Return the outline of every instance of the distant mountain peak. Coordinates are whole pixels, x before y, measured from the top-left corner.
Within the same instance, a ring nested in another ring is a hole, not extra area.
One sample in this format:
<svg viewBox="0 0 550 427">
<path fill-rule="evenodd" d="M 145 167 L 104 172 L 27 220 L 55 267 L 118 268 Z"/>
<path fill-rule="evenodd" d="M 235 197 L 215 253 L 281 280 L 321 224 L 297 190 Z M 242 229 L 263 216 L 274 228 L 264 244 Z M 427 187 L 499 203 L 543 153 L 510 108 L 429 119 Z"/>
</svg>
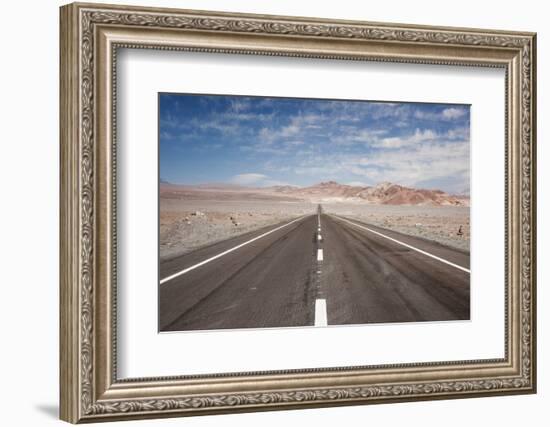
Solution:
<svg viewBox="0 0 550 427">
<path fill-rule="evenodd" d="M 461 206 L 465 206 L 469 205 L 469 199 L 465 197 L 459 197 L 451 195 L 441 190 L 420 189 L 408 187 L 387 181 L 379 183 L 374 186 L 362 186 L 341 184 L 333 180 L 329 180 L 307 187 L 282 187 L 276 190 L 299 198 L 329 202 L 347 201 L 362 202 L 373 204 L 408 205 Z"/>
</svg>

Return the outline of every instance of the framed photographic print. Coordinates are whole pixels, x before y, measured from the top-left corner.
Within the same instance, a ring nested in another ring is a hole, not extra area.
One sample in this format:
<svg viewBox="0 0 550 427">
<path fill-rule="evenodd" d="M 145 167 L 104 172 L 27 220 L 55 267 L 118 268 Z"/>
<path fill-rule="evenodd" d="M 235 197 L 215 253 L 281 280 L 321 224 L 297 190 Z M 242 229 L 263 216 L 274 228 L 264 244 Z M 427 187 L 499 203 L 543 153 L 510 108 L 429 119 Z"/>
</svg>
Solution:
<svg viewBox="0 0 550 427">
<path fill-rule="evenodd" d="M 535 33 L 449 28 L 75 3 L 61 8 L 61 418 L 72 423 L 262 410 L 531 393 L 536 391 L 535 275 Z"/>
</svg>

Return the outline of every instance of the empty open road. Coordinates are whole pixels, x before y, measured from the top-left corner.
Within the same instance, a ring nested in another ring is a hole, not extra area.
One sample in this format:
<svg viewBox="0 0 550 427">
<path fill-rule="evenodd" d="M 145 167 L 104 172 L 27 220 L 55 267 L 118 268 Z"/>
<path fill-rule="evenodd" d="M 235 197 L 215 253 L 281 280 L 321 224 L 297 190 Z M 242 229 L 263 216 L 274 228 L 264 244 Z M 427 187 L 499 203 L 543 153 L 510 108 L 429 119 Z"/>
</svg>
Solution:
<svg viewBox="0 0 550 427">
<path fill-rule="evenodd" d="M 426 240 L 383 229 L 347 218 L 321 213 L 299 218 L 217 243 L 161 263 L 159 293 L 159 330 L 166 331 L 335 325 L 392 322 L 463 320 L 470 319 L 470 259 L 469 254 Z"/>
</svg>

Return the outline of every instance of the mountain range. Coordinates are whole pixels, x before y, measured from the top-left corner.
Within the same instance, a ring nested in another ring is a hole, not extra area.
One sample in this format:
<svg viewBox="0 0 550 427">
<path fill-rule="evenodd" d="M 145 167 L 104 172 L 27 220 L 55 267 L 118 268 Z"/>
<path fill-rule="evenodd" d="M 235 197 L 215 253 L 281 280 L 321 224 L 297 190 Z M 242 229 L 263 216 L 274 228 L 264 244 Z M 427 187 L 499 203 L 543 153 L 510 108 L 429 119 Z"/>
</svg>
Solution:
<svg viewBox="0 0 550 427">
<path fill-rule="evenodd" d="M 353 202 L 387 205 L 420 205 L 443 206 L 470 206 L 470 195 L 453 195 L 437 189 L 418 189 L 388 182 L 384 182 L 373 186 L 362 186 L 341 184 L 334 181 L 328 181 L 305 187 L 285 185 L 255 188 L 230 184 L 216 183 L 193 185 L 180 185 L 170 184 L 163 180 L 161 184 L 161 191 L 171 189 L 172 191 L 177 189 L 189 191 L 202 191 L 228 193 L 241 192 L 262 194 L 266 196 L 281 197 L 304 200 L 320 203 Z"/>
<path fill-rule="evenodd" d="M 361 201 L 373 204 L 396 205 L 406 205 L 469 206 L 469 196 L 459 195 L 452 195 L 440 190 L 424 189 L 420 189 L 408 187 L 397 184 L 386 182 L 373 186 L 360 186 L 341 184 L 334 181 L 327 181 L 309 187 L 277 186 L 265 188 L 264 191 L 279 193 L 305 199 L 316 199 L 328 201 Z"/>
</svg>

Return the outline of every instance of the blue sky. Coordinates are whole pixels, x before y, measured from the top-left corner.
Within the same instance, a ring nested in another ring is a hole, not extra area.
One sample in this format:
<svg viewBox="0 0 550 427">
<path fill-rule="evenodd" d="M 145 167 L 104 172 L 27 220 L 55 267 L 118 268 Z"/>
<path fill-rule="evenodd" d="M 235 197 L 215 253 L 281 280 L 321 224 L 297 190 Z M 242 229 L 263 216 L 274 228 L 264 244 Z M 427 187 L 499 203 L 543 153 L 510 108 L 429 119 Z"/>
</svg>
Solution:
<svg viewBox="0 0 550 427">
<path fill-rule="evenodd" d="M 326 100 L 282 98 L 200 95 L 171 94 L 159 94 L 160 177 L 164 180 L 177 184 L 228 183 L 257 187 L 284 185 L 306 186 L 329 180 L 355 185 L 373 185 L 385 181 L 422 188 L 435 188 L 454 193 L 469 193 L 470 167 L 469 155 L 470 109 L 465 105 Z"/>
</svg>

